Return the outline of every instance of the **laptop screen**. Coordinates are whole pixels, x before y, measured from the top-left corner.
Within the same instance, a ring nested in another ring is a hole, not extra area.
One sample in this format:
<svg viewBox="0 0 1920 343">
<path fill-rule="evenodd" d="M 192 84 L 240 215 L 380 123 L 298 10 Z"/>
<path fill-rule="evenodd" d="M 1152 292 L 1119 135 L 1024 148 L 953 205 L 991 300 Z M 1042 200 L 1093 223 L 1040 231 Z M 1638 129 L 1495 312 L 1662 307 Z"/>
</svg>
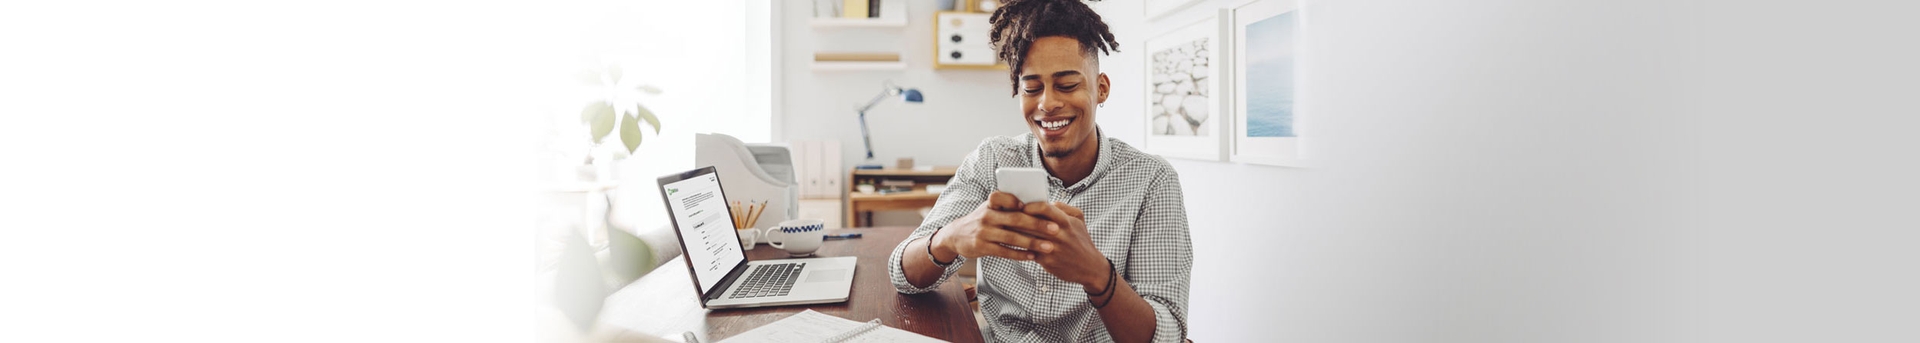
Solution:
<svg viewBox="0 0 1920 343">
<path fill-rule="evenodd" d="M 709 168 L 705 172 L 682 180 L 664 184 L 662 189 L 688 259 L 693 270 L 693 274 L 702 294 L 707 293 L 737 265 L 745 261 L 745 256 L 739 245 L 739 237 L 715 173 Z"/>
</svg>

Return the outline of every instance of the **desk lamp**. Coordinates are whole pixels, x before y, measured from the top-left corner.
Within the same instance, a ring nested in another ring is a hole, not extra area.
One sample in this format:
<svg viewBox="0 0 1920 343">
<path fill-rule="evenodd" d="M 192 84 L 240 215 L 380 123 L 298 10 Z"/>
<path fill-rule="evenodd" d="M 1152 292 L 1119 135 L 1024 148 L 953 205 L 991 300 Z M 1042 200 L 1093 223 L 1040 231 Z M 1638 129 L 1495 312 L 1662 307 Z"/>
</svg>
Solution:
<svg viewBox="0 0 1920 343">
<path fill-rule="evenodd" d="M 856 166 L 856 169 L 883 169 L 881 165 L 874 162 L 874 154 L 872 149 L 870 136 L 865 118 L 867 111 L 891 96 L 898 96 L 907 103 L 923 103 L 923 96 L 921 92 L 912 88 L 902 88 L 888 81 L 883 84 L 883 91 L 875 96 L 869 103 L 857 109 L 859 117 L 866 154 L 865 162 Z"/>
</svg>

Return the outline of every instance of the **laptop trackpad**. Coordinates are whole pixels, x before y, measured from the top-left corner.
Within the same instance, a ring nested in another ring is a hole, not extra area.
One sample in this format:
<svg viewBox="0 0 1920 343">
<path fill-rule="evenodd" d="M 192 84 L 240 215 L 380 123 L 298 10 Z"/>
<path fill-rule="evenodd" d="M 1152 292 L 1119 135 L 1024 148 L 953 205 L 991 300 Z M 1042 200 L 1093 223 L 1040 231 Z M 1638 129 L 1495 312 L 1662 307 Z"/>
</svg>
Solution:
<svg viewBox="0 0 1920 343">
<path fill-rule="evenodd" d="M 808 276 L 806 282 L 827 282 L 840 281 L 844 280 L 847 276 L 848 269 L 832 269 L 828 270 L 819 270 L 815 271 Z"/>
</svg>

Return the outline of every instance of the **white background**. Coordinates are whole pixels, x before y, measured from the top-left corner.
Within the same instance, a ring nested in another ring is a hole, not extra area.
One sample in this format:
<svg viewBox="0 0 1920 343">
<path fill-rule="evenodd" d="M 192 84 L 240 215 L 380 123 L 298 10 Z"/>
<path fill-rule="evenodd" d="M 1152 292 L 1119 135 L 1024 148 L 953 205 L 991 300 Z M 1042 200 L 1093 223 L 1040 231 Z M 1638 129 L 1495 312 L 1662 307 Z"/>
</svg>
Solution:
<svg viewBox="0 0 1920 343">
<path fill-rule="evenodd" d="M 1920 160 L 1915 160 L 1915 104 L 1914 61 L 1914 25 L 1893 2 L 1557 1 L 1421 1 L 1307 0 L 1302 3 L 1299 58 L 1315 62 L 1297 100 L 1315 120 L 1314 168 L 1304 169 L 1169 159 L 1182 176 L 1196 251 L 1191 317 L 1195 341 L 1410 342 L 1604 342 L 1903 341 L 1917 339 L 1908 324 L 1920 319 L 1920 278 L 1911 272 L 1916 237 Z M 1142 137 L 1139 102 L 1144 40 L 1244 1 L 1210 0 L 1149 23 L 1137 1 L 1103 1 L 1094 5 L 1119 38 L 1123 53 L 1101 60 L 1117 92 L 1098 117 L 1105 132 L 1137 144 Z"/>
<path fill-rule="evenodd" d="M 1329 1 L 1306 3 L 1321 71 L 1315 99 L 1326 107 L 1324 168 L 1309 170 L 1178 160 L 1197 247 L 1192 319 L 1197 341 L 1449 342 L 1622 341 L 1915 341 L 1920 302 L 1913 263 L 1920 166 L 1913 160 L 1916 80 L 1913 9 L 1880 2 Z M 0 341 L 530 341 L 535 151 L 544 114 L 579 106 L 556 92 L 578 66 L 582 13 L 600 13 L 597 6 L 550 2 L 40 2 L 0 4 L 0 272 Z M 1161 26 L 1141 20 L 1138 2 L 1108 1 L 1098 4 L 1129 54 Z M 1110 134 L 1141 131 L 1125 106 L 1120 100 L 1102 110 L 1101 124 Z M 1139 89 L 1131 68 L 1108 68 L 1119 92 Z M 924 84 L 957 77 L 997 80 L 1001 74 L 922 74 Z M 1102 63 L 1139 66 L 1140 56 L 1121 54 Z M 1188 22 L 1199 17 L 1179 13 L 1163 22 Z"/>
<path fill-rule="evenodd" d="M 629 75 L 664 89 L 663 96 L 641 100 L 661 116 L 665 129 L 628 162 L 622 176 L 651 184 L 657 170 L 691 170 L 693 132 L 721 132 L 764 142 L 769 130 L 765 95 L 765 82 L 745 81 L 746 3 L 658 1 L 348 1 L 313 2 L 167 1 L 7 2 L 0 11 L 0 155 L 0 299 L 0 341 L 526 341 L 534 339 L 536 223 L 549 166 L 550 127 L 576 117 L 588 98 L 572 75 L 600 63 L 625 63 Z M 653 211 L 635 221 L 666 222 L 657 191 L 649 187 L 628 198 L 652 201 Z"/>
</svg>

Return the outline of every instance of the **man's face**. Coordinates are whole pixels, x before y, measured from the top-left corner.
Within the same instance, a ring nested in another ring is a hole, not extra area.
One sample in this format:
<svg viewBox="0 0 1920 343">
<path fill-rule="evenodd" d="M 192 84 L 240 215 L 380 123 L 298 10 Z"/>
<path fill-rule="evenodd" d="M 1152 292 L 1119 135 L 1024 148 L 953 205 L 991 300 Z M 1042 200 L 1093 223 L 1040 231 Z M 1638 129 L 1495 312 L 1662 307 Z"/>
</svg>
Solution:
<svg viewBox="0 0 1920 343">
<path fill-rule="evenodd" d="M 1055 36 L 1036 39 L 1031 45 L 1025 58 L 1019 83 L 1022 113 L 1031 131 L 1039 140 L 1043 154 L 1050 157 L 1067 157 L 1083 148 L 1096 146 L 1094 111 L 1099 103 L 1104 101 L 1109 88 L 1105 75 L 1099 73 L 1097 60 L 1083 54 L 1078 40 Z"/>
</svg>

